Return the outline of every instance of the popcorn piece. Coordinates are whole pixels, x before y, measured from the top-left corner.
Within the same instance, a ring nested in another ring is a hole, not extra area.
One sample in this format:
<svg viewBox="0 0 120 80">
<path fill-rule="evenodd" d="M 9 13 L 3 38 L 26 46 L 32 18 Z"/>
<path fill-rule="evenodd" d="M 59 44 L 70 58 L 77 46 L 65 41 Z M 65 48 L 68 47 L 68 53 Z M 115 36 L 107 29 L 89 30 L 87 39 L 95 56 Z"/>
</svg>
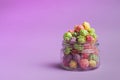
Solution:
<svg viewBox="0 0 120 80">
<path fill-rule="evenodd" d="M 89 61 L 89 66 L 93 68 L 95 68 L 97 65 L 96 61 L 92 60 Z"/>
<path fill-rule="evenodd" d="M 76 42 L 76 38 L 74 37 L 72 37 L 70 41 L 71 44 L 74 44 Z"/>
<path fill-rule="evenodd" d="M 81 25 L 76 25 L 74 28 L 75 33 L 76 32 L 81 32 L 79 31 L 84 29 L 85 28 Z"/>
<path fill-rule="evenodd" d="M 78 44 L 74 44 L 74 48 L 79 51 L 83 50 L 83 46 L 82 46 Z"/>
<path fill-rule="evenodd" d="M 88 31 L 86 30 L 80 30 L 80 35 L 85 36 L 89 35 L 88 34 Z"/>
<path fill-rule="evenodd" d="M 88 22 L 84 22 L 83 25 L 86 31 L 87 29 L 89 32 L 90 28 L 90 24 Z"/>
<path fill-rule="evenodd" d="M 79 62 L 81 58 L 82 57 L 78 54 L 74 54 L 73 57 L 74 60 L 79 63 Z"/>
<path fill-rule="evenodd" d="M 77 62 L 73 60 L 71 60 L 69 64 L 69 67 L 74 69 L 77 68 Z"/>
<path fill-rule="evenodd" d="M 95 33 L 95 29 L 93 28 L 91 28 L 90 27 L 89 32 L 94 33 Z"/>
<path fill-rule="evenodd" d="M 66 55 L 70 54 L 70 53 L 72 49 L 73 48 L 67 47 L 66 47 L 64 51 L 64 52 Z"/>
<path fill-rule="evenodd" d="M 89 57 L 89 53 L 82 53 L 82 55 L 81 55 L 83 59 L 88 59 Z"/>
<path fill-rule="evenodd" d="M 89 57 L 89 60 L 93 60 L 98 61 L 98 56 L 95 54 L 91 53 Z"/>
<path fill-rule="evenodd" d="M 86 41 L 85 37 L 80 35 L 78 37 L 78 43 L 85 43 Z"/>
<path fill-rule="evenodd" d="M 86 38 L 87 42 L 92 43 L 90 42 L 94 42 L 94 38 L 91 36 L 90 35 L 86 36 Z"/>
<path fill-rule="evenodd" d="M 80 67 L 83 69 L 87 69 L 89 65 L 89 63 L 88 59 L 81 59 L 79 65 L 80 63 Z"/>
<path fill-rule="evenodd" d="M 70 32 L 66 32 L 64 35 L 64 40 L 68 40 L 68 41 L 72 38 L 72 34 Z"/>
</svg>

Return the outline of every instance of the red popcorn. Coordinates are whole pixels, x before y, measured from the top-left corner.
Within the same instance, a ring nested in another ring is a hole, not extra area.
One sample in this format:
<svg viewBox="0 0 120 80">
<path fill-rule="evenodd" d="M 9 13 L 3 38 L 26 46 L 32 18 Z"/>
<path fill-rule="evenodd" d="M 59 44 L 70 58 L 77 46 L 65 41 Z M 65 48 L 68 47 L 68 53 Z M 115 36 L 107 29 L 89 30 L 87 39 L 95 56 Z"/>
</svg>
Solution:
<svg viewBox="0 0 120 80">
<path fill-rule="evenodd" d="M 89 57 L 89 53 L 82 53 L 81 57 L 84 59 L 88 59 Z"/>
<path fill-rule="evenodd" d="M 87 43 L 88 42 L 93 42 L 94 40 L 95 39 L 91 36 L 90 35 L 86 36 Z"/>
<path fill-rule="evenodd" d="M 81 32 L 79 31 L 85 28 L 81 25 L 76 25 L 74 31 L 77 32 Z"/>
<path fill-rule="evenodd" d="M 89 63 L 88 59 L 81 59 L 79 65 L 80 63 L 80 65 L 82 69 L 87 69 L 89 65 Z"/>
</svg>

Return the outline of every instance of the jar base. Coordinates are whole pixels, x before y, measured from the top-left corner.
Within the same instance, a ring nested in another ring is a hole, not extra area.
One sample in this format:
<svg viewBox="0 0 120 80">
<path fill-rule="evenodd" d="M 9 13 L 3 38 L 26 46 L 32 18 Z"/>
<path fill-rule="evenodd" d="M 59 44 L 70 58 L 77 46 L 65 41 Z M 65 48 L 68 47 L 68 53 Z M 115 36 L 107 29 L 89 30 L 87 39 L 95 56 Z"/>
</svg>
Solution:
<svg viewBox="0 0 120 80">
<path fill-rule="evenodd" d="M 99 66 L 92 68 L 83 69 L 81 68 L 72 68 L 62 65 L 61 64 L 62 69 L 69 71 L 89 71 L 94 70 L 99 68 L 101 66 Z"/>
</svg>

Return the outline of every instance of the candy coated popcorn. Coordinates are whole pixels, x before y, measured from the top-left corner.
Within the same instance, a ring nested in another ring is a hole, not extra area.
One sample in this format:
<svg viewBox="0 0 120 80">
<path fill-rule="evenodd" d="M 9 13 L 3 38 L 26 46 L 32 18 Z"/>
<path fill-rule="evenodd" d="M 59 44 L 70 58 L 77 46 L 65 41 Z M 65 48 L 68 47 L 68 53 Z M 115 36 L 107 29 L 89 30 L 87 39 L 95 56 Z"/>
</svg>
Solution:
<svg viewBox="0 0 120 80">
<path fill-rule="evenodd" d="M 66 47 L 65 50 L 65 54 L 70 54 L 70 53 L 72 49 L 70 47 Z"/>
<path fill-rule="evenodd" d="M 70 41 L 71 45 L 72 44 L 76 42 L 76 37 L 72 37 Z"/>
<path fill-rule="evenodd" d="M 86 38 L 87 42 L 91 42 L 90 43 L 94 41 L 94 38 L 91 36 L 90 35 L 86 36 Z"/>
<path fill-rule="evenodd" d="M 81 25 L 76 25 L 74 29 L 75 32 L 81 32 L 79 31 L 84 29 L 85 28 Z"/>
<path fill-rule="evenodd" d="M 86 31 L 87 29 L 89 32 L 90 28 L 90 24 L 88 22 L 84 22 L 83 25 Z"/>
<path fill-rule="evenodd" d="M 73 37 L 76 37 L 78 35 L 77 32 L 74 32 L 73 35 Z"/>
<path fill-rule="evenodd" d="M 96 61 L 92 60 L 89 61 L 89 66 L 93 68 L 97 66 L 97 65 Z"/>
<path fill-rule="evenodd" d="M 73 69 L 77 68 L 77 62 L 73 60 L 71 60 L 69 64 L 70 68 L 74 68 Z"/>
<path fill-rule="evenodd" d="M 89 57 L 89 60 L 93 60 L 98 61 L 98 56 L 95 54 L 91 53 Z"/>
<path fill-rule="evenodd" d="M 95 40 L 97 37 L 97 35 L 95 33 L 91 32 L 89 33 Z"/>
<path fill-rule="evenodd" d="M 80 63 L 80 65 L 82 69 L 87 69 L 89 65 L 89 63 L 88 59 L 81 59 L 79 65 Z"/>
<path fill-rule="evenodd" d="M 79 62 L 81 58 L 80 54 L 75 54 L 74 53 L 73 58 L 76 62 Z"/>
<path fill-rule="evenodd" d="M 66 62 L 70 62 L 71 58 L 72 60 L 72 55 L 66 55 L 65 54 L 64 59 Z"/>
<path fill-rule="evenodd" d="M 89 59 L 89 54 L 87 53 L 82 53 L 81 57 L 84 59 Z"/>
<path fill-rule="evenodd" d="M 91 28 L 90 27 L 89 32 L 94 33 L 95 33 L 95 29 L 93 28 Z"/>
<path fill-rule="evenodd" d="M 70 32 L 66 32 L 64 35 L 64 40 L 68 40 L 68 41 L 72 38 L 72 34 Z"/>
<path fill-rule="evenodd" d="M 88 34 L 88 31 L 86 30 L 80 30 L 80 35 L 85 36 L 89 35 Z"/>
<path fill-rule="evenodd" d="M 78 44 L 74 44 L 74 48 L 79 51 L 81 51 L 83 48 L 84 47 Z"/>
<path fill-rule="evenodd" d="M 85 43 L 86 42 L 86 38 L 84 36 L 80 35 L 76 38 L 78 38 L 78 43 Z"/>
<path fill-rule="evenodd" d="M 96 40 L 97 36 L 95 33 L 93 34 L 92 35 Z"/>
</svg>

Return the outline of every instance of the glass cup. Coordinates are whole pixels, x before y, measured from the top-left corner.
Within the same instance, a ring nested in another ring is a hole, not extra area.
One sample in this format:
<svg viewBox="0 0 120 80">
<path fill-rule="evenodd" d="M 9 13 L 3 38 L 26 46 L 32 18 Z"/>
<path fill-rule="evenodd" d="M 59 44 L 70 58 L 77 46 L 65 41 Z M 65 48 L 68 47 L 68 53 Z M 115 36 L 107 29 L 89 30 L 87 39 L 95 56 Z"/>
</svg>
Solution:
<svg viewBox="0 0 120 80">
<path fill-rule="evenodd" d="M 64 69 L 69 70 L 74 70 L 85 71 L 94 69 L 98 68 L 100 64 L 99 51 L 98 46 L 99 44 L 96 40 L 96 43 L 82 43 L 84 44 L 80 43 L 82 44 L 76 42 L 74 43 L 64 42 L 63 40 L 62 44 L 61 55 L 61 64 Z"/>
</svg>

